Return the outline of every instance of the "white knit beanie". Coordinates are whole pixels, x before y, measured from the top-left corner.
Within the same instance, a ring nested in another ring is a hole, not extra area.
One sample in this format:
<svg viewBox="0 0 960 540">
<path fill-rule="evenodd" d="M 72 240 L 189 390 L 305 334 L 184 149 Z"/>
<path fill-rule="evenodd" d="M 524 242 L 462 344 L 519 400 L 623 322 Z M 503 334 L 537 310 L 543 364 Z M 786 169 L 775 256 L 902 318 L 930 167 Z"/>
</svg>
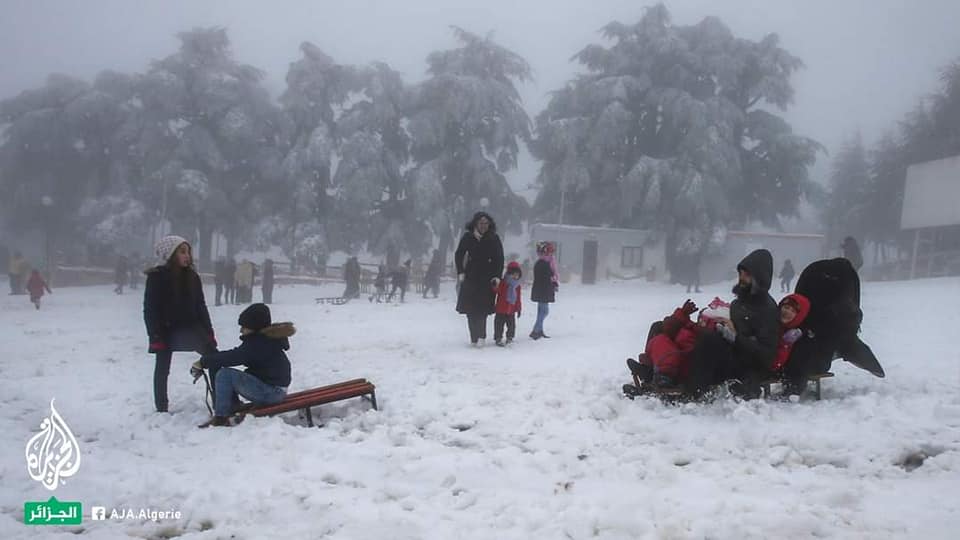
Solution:
<svg viewBox="0 0 960 540">
<path fill-rule="evenodd" d="M 158 241 L 155 247 L 155 254 L 159 259 L 161 264 L 167 263 L 173 254 L 180 245 L 184 243 L 190 244 L 185 238 L 175 235 L 170 235 L 164 237 Z"/>
</svg>

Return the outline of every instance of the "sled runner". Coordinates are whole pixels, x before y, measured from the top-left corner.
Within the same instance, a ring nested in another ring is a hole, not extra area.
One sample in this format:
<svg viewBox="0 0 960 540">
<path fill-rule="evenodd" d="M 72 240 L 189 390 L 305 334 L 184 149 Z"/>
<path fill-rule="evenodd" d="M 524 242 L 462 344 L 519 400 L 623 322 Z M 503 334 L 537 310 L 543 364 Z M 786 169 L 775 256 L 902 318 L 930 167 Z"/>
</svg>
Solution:
<svg viewBox="0 0 960 540">
<path fill-rule="evenodd" d="M 346 297 L 319 297 L 315 298 L 316 304 L 323 304 L 342 305 L 347 303 L 350 298 Z"/>
<path fill-rule="evenodd" d="M 815 382 L 815 389 L 813 393 L 816 400 L 821 400 L 821 383 L 822 379 L 835 377 L 835 375 L 829 371 L 824 373 L 814 374 L 807 376 L 807 382 Z M 759 384 L 764 392 L 763 396 L 767 397 L 771 396 L 771 386 L 774 384 L 780 384 L 784 382 L 780 379 L 773 379 L 769 380 L 763 381 Z"/>
</svg>

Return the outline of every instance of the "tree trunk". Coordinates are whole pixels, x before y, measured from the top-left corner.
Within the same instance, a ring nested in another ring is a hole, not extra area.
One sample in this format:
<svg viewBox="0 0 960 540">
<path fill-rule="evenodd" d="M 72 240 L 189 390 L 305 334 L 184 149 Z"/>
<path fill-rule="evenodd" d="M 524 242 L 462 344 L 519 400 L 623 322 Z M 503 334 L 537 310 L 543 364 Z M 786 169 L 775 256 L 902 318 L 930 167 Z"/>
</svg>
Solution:
<svg viewBox="0 0 960 540">
<path fill-rule="evenodd" d="M 198 228 L 199 234 L 199 269 L 204 270 L 211 268 L 212 251 L 213 227 L 209 225 L 206 219 L 202 219 Z"/>
</svg>

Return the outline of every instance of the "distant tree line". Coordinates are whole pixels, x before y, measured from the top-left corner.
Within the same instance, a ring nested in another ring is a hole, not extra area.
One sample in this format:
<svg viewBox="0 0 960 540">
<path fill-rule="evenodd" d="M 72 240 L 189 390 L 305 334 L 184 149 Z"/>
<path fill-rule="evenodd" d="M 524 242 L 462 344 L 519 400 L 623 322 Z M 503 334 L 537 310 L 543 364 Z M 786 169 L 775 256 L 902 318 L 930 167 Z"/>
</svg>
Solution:
<svg viewBox="0 0 960 540">
<path fill-rule="evenodd" d="M 940 70 L 940 87 L 933 93 L 920 99 L 912 111 L 901 120 L 896 128 L 887 133 L 870 149 L 865 147 L 859 134 L 850 137 L 834 157 L 830 181 L 828 202 L 824 207 L 823 215 L 827 234 L 833 244 L 850 234 L 862 242 L 871 242 L 881 262 L 897 251 L 909 249 L 912 235 L 902 235 L 900 228 L 900 222 L 907 168 L 912 164 L 960 155 L 960 58 Z"/>
<path fill-rule="evenodd" d="M 803 63 L 781 47 L 775 33 L 756 42 L 735 36 L 718 18 L 708 17 L 693 26 L 675 25 L 663 4 L 646 9 L 636 23 L 612 22 L 602 30 L 607 45 L 590 44 L 573 57 L 584 70 L 552 93 L 547 108 L 530 121 L 516 87 L 533 76 L 525 59 L 487 38 L 453 27 L 456 47 L 427 55 L 427 79 L 411 85 L 384 62 L 361 66 L 340 64 L 311 42 L 300 45 L 300 58 L 290 64 L 283 93 L 274 100 L 263 86 L 263 72 L 234 58 L 224 28 L 199 28 L 179 34 L 180 50 L 151 63 L 145 73 L 102 72 L 91 82 L 54 74 L 41 86 L 0 102 L 0 184 L 4 225 L 11 230 L 44 230 L 55 244 L 115 245 L 145 238 L 162 219 L 170 220 L 178 233 L 198 241 L 200 261 L 208 262 L 214 233 L 227 238 L 227 252 L 276 245 L 292 258 L 321 259 L 334 250 L 421 255 L 437 244 L 449 254 L 465 218 L 482 206 L 496 216 L 502 230 L 517 232 L 529 220 L 603 226 L 654 228 L 667 238 L 672 256 L 706 252 L 729 228 L 757 220 L 776 227 L 781 217 L 795 214 L 802 199 L 817 193 L 807 174 L 821 146 L 795 133 L 778 114 L 793 102 L 792 75 Z M 523 143 L 540 163 L 537 199 L 532 208 L 512 190 L 504 175 L 515 169 Z"/>
</svg>

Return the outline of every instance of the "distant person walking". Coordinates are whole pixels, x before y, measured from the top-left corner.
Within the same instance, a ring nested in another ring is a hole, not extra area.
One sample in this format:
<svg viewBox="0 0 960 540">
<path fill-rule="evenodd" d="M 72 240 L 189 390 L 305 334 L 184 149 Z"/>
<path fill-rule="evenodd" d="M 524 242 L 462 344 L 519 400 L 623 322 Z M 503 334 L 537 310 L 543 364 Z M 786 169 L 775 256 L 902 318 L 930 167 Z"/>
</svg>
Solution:
<svg viewBox="0 0 960 540">
<path fill-rule="evenodd" d="M 8 266 L 8 273 L 10 285 L 10 295 L 16 295 L 23 294 L 24 281 L 28 267 L 28 264 L 22 254 L 18 250 L 10 260 Z"/>
<path fill-rule="evenodd" d="M 440 250 L 434 249 L 432 258 L 424 275 L 423 290 L 423 298 L 427 297 L 428 292 L 432 292 L 433 299 L 438 297 L 440 277 L 442 269 L 441 264 Z"/>
<path fill-rule="evenodd" d="M 144 296 L 144 318 L 149 344 L 149 352 L 155 354 L 154 387 L 155 408 L 159 412 L 168 412 L 167 384 L 173 352 L 181 351 L 205 354 L 216 351 L 217 344 L 204 297 L 200 275 L 194 270 L 191 246 L 184 238 L 177 236 L 168 236 L 161 239 L 156 246 L 155 252 L 160 261 L 159 265 L 146 271 L 147 277 Z"/>
<path fill-rule="evenodd" d="M 139 282 L 143 274 L 143 261 L 139 252 L 134 252 L 129 260 L 129 276 L 128 281 L 130 290 L 137 290 Z"/>
<path fill-rule="evenodd" d="M 274 261 L 271 259 L 265 259 L 263 267 L 263 274 L 261 282 L 261 287 L 263 302 L 265 304 L 271 304 L 274 285 Z"/>
<path fill-rule="evenodd" d="M 36 309 L 40 310 L 40 302 L 45 290 L 48 293 L 52 294 L 52 291 L 49 286 L 37 270 L 33 270 L 27 283 L 26 288 L 30 295 L 30 301 L 34 304 Z"/>
<path fill-rule="evenodd" d="M 360 297 L 360 284 L 362 271 L 359 263 L 357 257 L 351 256 L 344 265 L 343 274 L 345 285 L 345 289 L 341 297 L 351 299 Z"/>
<path fill-rule="evenodd" d="M 504 256 L 502 242 L 496 231 L 496 224 L 490 215 L 482 211 L 476 213 L 465 226 L 466 231 L 461 238 L 455 253 L 455 263 L 460 285 L 456 311 L 467 316 L 471 344 L 481 348 L 485 343 L 487 318 L 495 312 L 495 287 L 499 285 L 504 266 Z"/>
<path fill-rule="evenodd" d="M 537 242 L 538 261 L 534 264 L 534 278 L 531 290 L 531 300 L 538 305 L 536 321 L 530 336 L 534 340 L 551 337 L 544 333 L 544 322 L 549 313 L 549 304 L 555 302 L 555 296 L 559 286 L 559 282 L 554 255 L 555 249 L 553 242 Z"/>
<path fill-rule="evenodd" d="M 781 282 L 780 286 L 781 292 L 789 292 L 791 287 L 791 282 L 795 275 L 795 270 L 790 259 L 786 259 L 779 275 Z"/>
<path fill-rule="evenodd" d="M 237 266 L 235 278 L 237 292 L 235 304 L 248 303 L 252 301 L 252 289 L 254 281 L 254 268 L 253 263 L 244 258 Z"/>
<path fill-rule="evenodd" d="M 859 272 L 859 271 L 863 264 L 863 257 L 859 246 L 856 240 L 851 236 L 847 236 L 841 245 L 843 252 L 843 257 L 849 260 L 853 267 Z"/>
<path fill-rule="evenodd" d="M 215 301 L 215 306 L 221 306 L 221 297 L 224 295 L 227 284 L 227 282 L 232 280 L 232 276 L 228 277 L 227 274 L 227 265 L 225 257 L 219 257 L 214 264 Z M 226 300 L 229 303 L 228 297 Z"/>
<path fill-rule="evenodd" d="M 226 304 L 236 304 L 236 292 L 237 294 L 236 279 L 237 263 L 233 257 L 228 257 L 225 264 L 224 273 L 224 298 L 223 302 Z"/>
<path fill-rule="evenodd" d="M 129 265 L 127 257 L 119 254 L 115 267 L 115 276 L 114 274 L 115 287 L 114 292 L 119 295 L 123 294 L 123 288 L 126 284 L 129 276 Z"/>
</svg>

